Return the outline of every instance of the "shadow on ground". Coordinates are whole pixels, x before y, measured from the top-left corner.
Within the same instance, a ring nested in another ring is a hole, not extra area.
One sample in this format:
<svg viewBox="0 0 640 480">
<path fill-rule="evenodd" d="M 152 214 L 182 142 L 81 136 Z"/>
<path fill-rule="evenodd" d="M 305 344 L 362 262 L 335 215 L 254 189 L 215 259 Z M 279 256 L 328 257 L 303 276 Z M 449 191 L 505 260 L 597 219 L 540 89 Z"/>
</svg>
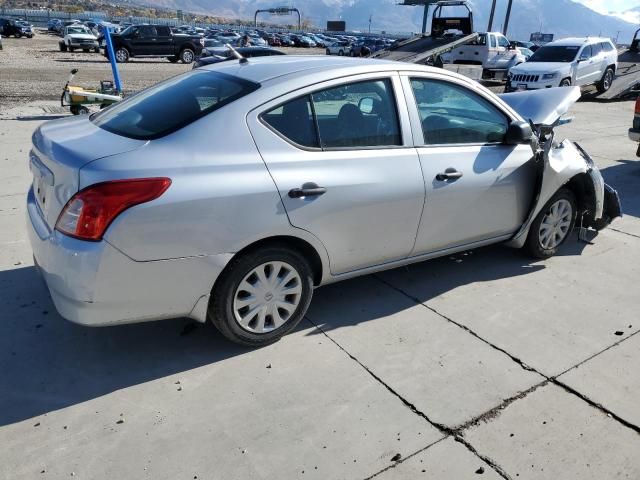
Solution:
<svg viewBox="0 0 640 480">
<path fill-rule="evenodd" d="M 82 327 L 66 321 L 57 314 L 44 284 L 32 266 L 0 272 L 0 296 L 3 306 L 0 312 L 0 368 L 3 378 L 0 387 L 0 426 L 14 423 L 89 400 L 117 390 L 224 360 L 248 351 L 227 341 L 212 328 L 181 319 L 101 328 Z"/>
<path fill-rule="evenodd" d="M 638 187 L 640 184 L 640 159 L 632 160 L 623 160 L 617 160 L 617 164 L 603 169 L 602 168 L 601 172 L 606 183 L 610 185 L 618 191 L 622 206 L 623 214 L 640 218 L 640 190 Z"/>
</svg>

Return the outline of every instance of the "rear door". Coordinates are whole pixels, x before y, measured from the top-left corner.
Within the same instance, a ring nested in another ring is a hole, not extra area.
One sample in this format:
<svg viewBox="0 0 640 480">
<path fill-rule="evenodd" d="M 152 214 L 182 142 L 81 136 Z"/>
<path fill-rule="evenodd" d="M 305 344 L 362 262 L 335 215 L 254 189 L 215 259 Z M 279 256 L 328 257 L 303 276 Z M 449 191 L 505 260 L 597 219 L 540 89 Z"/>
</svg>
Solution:
<svg viewBox="0 0 640 480">
<path fill-rule="evenodd" d="M 514 234 L 524 221 L 532 201 L 535 176 L 532 148 L 528 145 L 509 146 L 502 143 L 510 119 L 482 90 L 468 88 L 465 83 L 437 76 L 429 76 L 423 74 L 403 74 L 403 83 L 425 182 L 426 198 L 413 255 L 418 255 L 480 242 L 497 240 Z"/>
<path fill-rule="evenodd" d="M 155 43 L 155 51 L 157 55 L 171 55 L 175 53 L 174 51 L 171 32 L 169 26 L 156 26 L 157 37 Z"/>
<path fill-rule="evenodd" d="M 397 73 L 387 73 L 354 76 L 323 83 L 292 92 L 250 113 L 248 122 L 259 150 L 275 182 L 292 225 L 312 233 L 324 244 L 329 254 L 331 274 L 339 274 L 408 257 L 412 249 L 424 201 L 424 184 L 418 155 L 412 143 L 407 111 Z"/>
</svg>

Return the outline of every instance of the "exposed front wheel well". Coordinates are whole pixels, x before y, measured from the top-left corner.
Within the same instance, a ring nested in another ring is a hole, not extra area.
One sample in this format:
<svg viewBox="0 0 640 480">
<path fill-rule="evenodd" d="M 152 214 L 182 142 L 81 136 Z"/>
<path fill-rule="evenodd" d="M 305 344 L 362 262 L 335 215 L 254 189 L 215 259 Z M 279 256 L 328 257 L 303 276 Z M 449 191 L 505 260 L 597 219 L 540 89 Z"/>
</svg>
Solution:
<svg viewBox="0 0 640 480">
<path fill-rule="evenodd" d="M 573 177 L 564 187 L 570 189 L 575 196 L 577 207 L 577 215 L 576 225 L 580 227 L 582 222 L 582 226 L 587 227 L 592 225 L 595 220 L 595 208 L 596 198 L 593 183 L 588 173 L 582 173 Z"/>
</svg>

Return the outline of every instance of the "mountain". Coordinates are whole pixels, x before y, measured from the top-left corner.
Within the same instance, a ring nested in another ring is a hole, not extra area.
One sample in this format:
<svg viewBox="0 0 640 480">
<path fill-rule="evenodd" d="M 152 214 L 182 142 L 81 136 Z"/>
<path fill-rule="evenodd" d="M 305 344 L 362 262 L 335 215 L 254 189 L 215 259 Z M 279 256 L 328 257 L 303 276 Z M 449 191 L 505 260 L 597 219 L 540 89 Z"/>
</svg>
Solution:
<svg viewBox="0 0 640 480">
<path fill-rule="evenodd" d="M 572 36 L 600 35 L 615 38 L 618 33 L 621 40 L 631 37 L 637 27 L 619 17 L 600 14 L 572 0 L 514 0 L 508 34 L 510 38 L 527 39 L 531 33 L 541 30 L 545 33 L 554 33 L 557 38 Z M 290 3 L 301 11 L 303 18 L 320 27 L 326 25 L 326 20 L 345 20 L 348 29 L 366 31 L 370 14 L 372 18 L 372 30 L 403 33 L 420 31 L 423 7 L 397 6 L 398 0 L 296 0 Z M 256 9 L 269 8 L 287 3 L 276 0 L 134 0 L 146 5 L 233 18 L 252 19 Z M 486 30 L 491 0 L 469 0 L 473 10 L 476 30 Z M 493 30 L 499 30 L 504 20 L 507 0 L 498 0 Z M 259 20 L 273 22 L 294 23 L 293 17 L 270 17 L 265 14 Z"/>
</svg>

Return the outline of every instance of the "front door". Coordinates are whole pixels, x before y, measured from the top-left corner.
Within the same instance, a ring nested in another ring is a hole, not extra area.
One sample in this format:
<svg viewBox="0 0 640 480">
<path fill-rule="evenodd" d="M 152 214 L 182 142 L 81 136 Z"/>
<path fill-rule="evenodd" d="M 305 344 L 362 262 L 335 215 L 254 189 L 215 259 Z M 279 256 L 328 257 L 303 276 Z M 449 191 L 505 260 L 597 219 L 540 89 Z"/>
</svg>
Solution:
<svg viewBox="0 0 640 480">
<path fill-rule="evenodd" d="M 330 82 L 288 94 L 249 115 L 249 125 L 259 150 L 275 182 L 292 225 L 312 233 L 323 243 L 329 254 L 331 274 L 339 274 L 408 257 L 412 249 L 424 201 L 424 184 L 417 152 L 412 146 L 408 116 L 396 73 L 370 74 Z"/>
<path fill-rule="evenodd" d="M 510 119 L 481 92 L 470 89 L 466 85 L 439 79 L 409 75 L 403 78 L 413 125 L 418 124 L 418 131 L 413 130 L 417 145 L 422 135 L 422 142 L 417 148 L 424 176 L 426 195 L 425 206 L 412 256 L 503 237 L 515 233 L 525 220 L 532 202 L 535 179 L 532 148 L 528 145 L 504 145 L 503 141 Z"/>
</svg>

